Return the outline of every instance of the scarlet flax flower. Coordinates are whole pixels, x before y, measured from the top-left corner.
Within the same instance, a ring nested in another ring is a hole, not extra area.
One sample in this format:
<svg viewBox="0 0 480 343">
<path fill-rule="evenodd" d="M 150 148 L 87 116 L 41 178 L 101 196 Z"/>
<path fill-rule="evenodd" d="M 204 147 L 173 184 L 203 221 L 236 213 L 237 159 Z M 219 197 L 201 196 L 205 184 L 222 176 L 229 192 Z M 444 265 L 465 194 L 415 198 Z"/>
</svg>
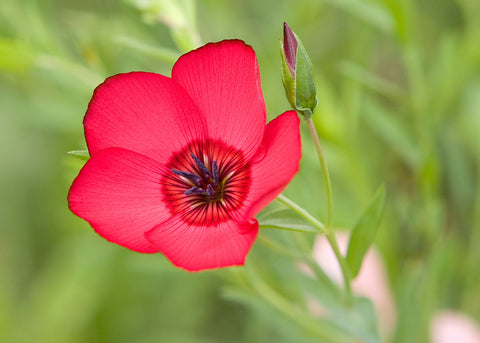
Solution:
<svg viewBox="0 0 480 343">
<path fill-rule="evenodd" d="M 253 217 L 282 191 L 297 171 L 301 152 L 298 117 L 294 111 L 285 112 L 266 125 L 266 111 L 260 84 L 259 68 L 253 48 L 238 40 L 227 40 L 217 43 L 210 43 L 182 56 L 173 67 L 171 78 L 154 73 L 134 72 L 109 77 L 95 90 L 84 119 L 85 136 L 91 157 L 72 184 L 68 197 L 69 207 L 78 216 L 88 221 L 98 234 L 110 241 L 135 251 L 146 253 L 162 252 L 174 265 L 192 271 L 242 264 L 258 233 L 258 221 Z"/>
</svg>

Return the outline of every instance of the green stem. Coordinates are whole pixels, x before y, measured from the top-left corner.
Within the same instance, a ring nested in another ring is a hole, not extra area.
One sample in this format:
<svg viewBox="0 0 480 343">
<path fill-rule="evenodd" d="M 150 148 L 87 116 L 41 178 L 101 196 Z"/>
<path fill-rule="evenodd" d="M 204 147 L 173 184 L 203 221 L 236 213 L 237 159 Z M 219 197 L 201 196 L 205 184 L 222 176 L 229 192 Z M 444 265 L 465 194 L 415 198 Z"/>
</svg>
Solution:
<svg viewBox="0 0 480 343">
<path fill-rule="evenodd" d="M 318 281 L 322 282 L 327 288 L 330 293 L 330 296 L 334 298 L 340 299 L 340 295 L 338 291 L 338 288 L 325 273 L 320 267 L 318 263 L 313 256 L 311 252 L 311 245 L 307 243 L 305 235 L 300 234 L 291 232 L 293 238 L 296 243 L 297 247 L 301 250 L 304 260 L 308 265 L 316 277 Z"/>
<path fill-rule="evenodd" d="M 347 303 L 350 303 L 353 295 L 351 288 L 351 276 L 349 267 L 347 265 L 345 257 L 341 253 L 337 242 L 335 236 L 332 231 L 328 231 L 325 235 L 330 244 L 335 255 L 340 265 L 343 276 L 345 290 L 347 294 Z"/>
<path fill-rule="evenodd" d="M 276 199 L 287 206 L 303 218 L 312 224 L 320 233 L 324 233 L 336 257 L 339 262 L 343 276 L 345 288 L 347 295 L 347 304 L 352 297 L 351 284 L 350 286 L 351 281 L 350 270 L 349 270 L 344 257 L 341 253 L 338 246 L 335 236 L 332 231 L 328 230 L 323 223 L 319 221 L 304 209 L 300 206 L 288 198 L 281 194 L 276 197 Z"/>
<path fill-rule="evenodd" d="M 279 194 L 276 199 L 287 206 L 303 218 L 314 226 L 319 232 L 324 233 L 327 231 L 325 225 L 319 221 L 304 209 L 300 206 L 282 194 Z"/>
<path fill-rule="evenodd" d="M 345 290 L 347 295 L 347 303 L 350 303 L 352 296 L 350 271 L 347 265 L 345 258 L 340 251 L 334 234 L 330 229 L 332 221 L 333 203 L 331 184 L 327 165 L 314 123 L 312 119 L 308 119 L 307 124 L 315 146 L 322 170 L 326 188 L 327 204 L 327 214 L 326 227 L 324 228 L 324 232 L 340 265 L 343 276 Z"/>
<path fill-rule="evenodd" d="M 285 297 L 283 294 L 279 293 L 274 289 L 259 275 L 255 275 L 251 280 L 253 288 L 262 300 L 268 303 L 289 319 L 296 323 L 297 325 L 316 337 L 323 342 L 340 342 L 344 343 L 352 341 L 345 334 L 331 327 L 324 321 L 319 321 L 313 318 L 310 313 L 306 313 L 297 305 Z"/>
<path fill-rule="evenodd" d="M 326 228 L 326 232 L 330 228 L 332 220 L 333 204 L 331 185 L 329 174 L 325 158 L 323 152 L 314 123 L 312 119 L 308 119 L 307 124 L 315 146 L 320 163 L 322 170 L 323 175 L 326 188 L 327 202 L 327 213 Z"/>
<path fill-rule="evenodd" d="M 259 242 L 271 249 L 289 258 L 296 260 L 301 260 L 307 264 L 310 268 L 314 274 L 317 279 L 325 285 L 330 293 L 330 297 L 338 297 L 338 291 L 336 286 L 320 267 L 311 254 L 309 247 L 307 249 L 307 244 L 302 239 L 306 236 L 302 235 L 293 235 L 298 247 L 301 251 L 297 253 L 279 243 L 276 242 L 268 238 L 261 233 L 258 237 Z"/>
</svg>

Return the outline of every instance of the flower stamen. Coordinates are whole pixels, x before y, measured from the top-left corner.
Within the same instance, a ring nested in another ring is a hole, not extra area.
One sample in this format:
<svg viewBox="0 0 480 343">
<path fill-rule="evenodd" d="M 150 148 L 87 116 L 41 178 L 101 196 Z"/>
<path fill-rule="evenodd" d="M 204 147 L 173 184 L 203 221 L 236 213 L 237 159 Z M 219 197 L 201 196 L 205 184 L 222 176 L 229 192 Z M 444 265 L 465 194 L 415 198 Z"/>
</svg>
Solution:
<svg viewBox="0 0 480 343">
<path fill-rule="evenodd" d="M 240 209 L 248 191 L 250 180 L 250 167 L 239 151 L 227 146 L 221 141 L 192 142 L 186 149 L 174 154 L 168 166 L 169 172 L 162 182 L 169 207 L 174 214 L 180 214 L 183 220 L 188 223 L 200 223 L 204 225 L 210 225 L 228 220 L 234 213 Z"/>
<path fill-rule="evenodd" d="M 216 161 L 212 161 L 212 172 L 207 168 L 206 164 L 209 165 L 208 161 L 204 164 L 198 157 L 191 153 L 190 155 L 203 175 L 203 177 L 190 172 L 183 171 L 171 168 L 172 172 L 177 175 L 195 185 L 195 186 L 188 189 L 183 193 L 186 195 L 203 195 L 207 197 L 209 201 L 220 200 L 223 195 L 223 189 L 225 185 L 225 180 L 222 182 L 220 187 L 218 187 L 219 183 L 219 179 L 218 166 Z"/>
<path fill-rule="evenodd" d="M 193 187 L 184 192 L 185 195 L 202 195 L 206 193 L 205 190 L 202 189 L 197 187 Z"/>
<path fill-rule="evenodd" d="M 219 176 L 218 171 L 218 167 L 216 161 L 213 161 L 212 164 L 213 179 L 213 183 L 214 187 L 216 187 L 218 186 Z"/>
<path fill-rule="evenodd" d="M 200 187 L 201 185 L 202 178 L 194 174 L 187 172 L 179 170 L 173 169 L 171 169 L 173 173 L 174 173 L 179 176 L 183 177 L 188 180 L 190 181 L 197 186 Z"/>
<path fill-rule="evenodd" d="M 212 178 L 212 175 L 208 169 L 202 161 L 192 153 L 190 155 L 194 160 L 196 164 L 200 169 L 203 173 L 205 178 L 208 179 Z"/>
<path fill-rule="evenodd" d="M 206 190 L 206 192 L 207 196 L 211 197 L 215 194 L 215 190 L 213 188 L 211 184 L 208 184 Z"/>
</svg>

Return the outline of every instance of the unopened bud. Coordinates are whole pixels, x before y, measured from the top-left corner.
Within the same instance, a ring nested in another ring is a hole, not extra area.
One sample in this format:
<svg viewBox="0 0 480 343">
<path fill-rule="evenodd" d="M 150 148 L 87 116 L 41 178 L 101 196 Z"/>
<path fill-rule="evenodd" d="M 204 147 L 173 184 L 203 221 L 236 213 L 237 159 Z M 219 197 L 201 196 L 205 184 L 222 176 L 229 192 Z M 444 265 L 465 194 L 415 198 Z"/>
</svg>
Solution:
<svg viewBox="0 0 480 343">
<path fill-rule="evenodd" d="M 317 105 L 316 91 L 313 76 L 313 70 L 311 61 L 302 43 L 291 29 L 284 22 L 284 38 L 281 44 L 281 62 L 282 79 L 287 98 L 293 108 L 307 120 L 312 116 Z"/>
</svg>

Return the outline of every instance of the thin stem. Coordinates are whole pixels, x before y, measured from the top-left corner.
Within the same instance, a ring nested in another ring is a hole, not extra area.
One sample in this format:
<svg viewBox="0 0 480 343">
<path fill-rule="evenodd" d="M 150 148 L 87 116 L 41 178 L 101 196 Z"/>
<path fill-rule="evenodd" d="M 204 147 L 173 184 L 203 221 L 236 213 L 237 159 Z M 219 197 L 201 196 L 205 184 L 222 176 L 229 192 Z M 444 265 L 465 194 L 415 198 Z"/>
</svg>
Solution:
<svg viewBox="0 0 480 343">
<path fill-rule="evenodd" d="M 327 231 L 325 225 L 319 221 L 304 209 L 300 206 L 282 194 L 279 194 L 276 199 L 287 206 L 295 212 L 314 226 L 319 232 L 324 233 Z"/>
<path fill-rule="evenodd" d="M 312 119 L 308 119 L 307 124 L 315 146 L 322 170 L 326 188 L 327 204 L 327 214 L 326 227 L 324 228 L 324 232 L 340 265 L 343 276 L 345 290 L 347 295 L 347 303 L 350 303 L 352 296 L 350 271 L 344 257 L 340 251 L 334 234 L 330 229 L 332 221 L 333 203 L 331 184 L 327 165 L 314 123 Z"/>
<path fill-rule="evenodd" d="M 344 282 L 345 291 L 347 292 L 347 304 L 352 297 L 352 293 L 350 284 L 351 280 L 350 272 L 346 263 L 346 261 L 339 249 L 335 236 L 332 231 L 328 230 L 324 224 L 319 221 L 304 209 L 300 206 L 288 198 L 281 194 L 276 197 L 276 199 L 287 206 L 302 217 L 313 225 L 320 233 L 324 233 L 336 257 L 339 262 L 343 276 Z"/>
<path fill-rule="evenodd" d="M 345 334 L 334 329 L 333 329 L 324 322 L 315 320 L 310 314 L 303 311 L 297 306 L 275 290 L 269 285 L 259 276 L 252 280 L 252 286 L 261 298 L 283 314 L 287 318 L 288 318 L 294 322 L 300 327 L 319 338 L 321 341 L 336 342 L 348 342 L 350 341 Z"/>
<path fill-rule="evenodd" d="M 347 294 L 347 302 L 349 303 L 352 297 L 351 282 L 351 277 L 350 270 L 347 265 L 346 260 L 341 253 L 337 242 L 335 236 L 332 231 L 328 231 L 325 235 L 331 246 L 334 253 L 336 257 L 339 262 L 342 272 L 343 276 L 345 290 Z"/>
<path fill-rule="evenodd" d="M 316 278 L 326 286 L 330 293 L 331 297 L 338 296 L 338 291 L 336 286 L 319 266 L 312 256 L 309 248 L 307 248 L 305 240 L 303 242 L 304 236 L 302 235 L 292 235 L 295 240 L 300 251 L 298 252 L 293 252 L 288 248 L 268 238 L 261 233 L 258 237 L 259 242 L 260 242 L 269 248 L 289 258 L 297 260 L 301 260 L 309 266 L 311 270 L 314 274 Z"/>
<path fill-rule="evenodd" d="M 338 289 L 336 286 L 320 267 L 318 263 L 313 256 L 311 252 L 311 246 L 307 242 L 305 235 L 300 234 L 291 232 L 291 236 L 292 236 L 297 246 L 302 252 L 304 258 L 304 262 L 307 263 L 310 268 L 319 281 L 323 283 L 328 289 L 331 293 L 331 297 L 339 298 L 339 294 Z"/>
<path fill-rule="evenodd" d="M 322 170 L 325 183 L 326 187 L 327 203 L 327 211 L 326 228 L 326 232 L 330 228 L 332 220 L 333 204 L 332 192 L 331 187 L 331 183 L 327 166 L 325 158 L 323 152 L 314 123 L 312 119 L 308 119 L 307 124 L 315 146 L 320 163 Z"/>
</svg>

